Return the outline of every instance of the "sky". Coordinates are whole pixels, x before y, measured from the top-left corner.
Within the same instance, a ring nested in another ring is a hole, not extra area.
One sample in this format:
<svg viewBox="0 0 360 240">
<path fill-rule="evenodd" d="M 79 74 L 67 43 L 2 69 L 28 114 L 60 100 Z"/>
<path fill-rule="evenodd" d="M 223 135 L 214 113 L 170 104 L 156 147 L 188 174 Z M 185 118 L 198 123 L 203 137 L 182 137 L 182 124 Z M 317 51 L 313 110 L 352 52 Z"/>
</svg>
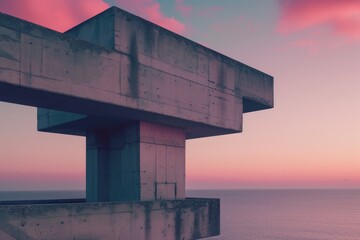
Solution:
<svg viewBox="0 0 360 240">
<path fill-rule="evenodd" d="M 124 9 L 246 64 L 274 76 L 275 105 L 273 109 L 244 114 L 243 133 L 186 141 L 186 188 L 191 189 L 336 188 L 360 188 L 360 1 L 356 0 L 189 0 L 62 0 L 0 0 L 0 12 L 7 13 L 62 32 L 113 5 Z M 0 102 L 0 190 L 38 190 L 85 189 L 85 139 L 80 137 L 36 132 L 36 108 Z"/>
</svg>

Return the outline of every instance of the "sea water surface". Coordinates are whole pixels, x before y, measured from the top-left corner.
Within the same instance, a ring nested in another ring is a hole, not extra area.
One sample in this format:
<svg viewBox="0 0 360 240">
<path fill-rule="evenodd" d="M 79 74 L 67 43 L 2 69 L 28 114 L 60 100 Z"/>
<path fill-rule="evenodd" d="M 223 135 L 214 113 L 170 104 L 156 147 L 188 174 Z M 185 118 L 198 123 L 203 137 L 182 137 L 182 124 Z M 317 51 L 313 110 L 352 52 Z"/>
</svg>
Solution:
<svg viewBox="0 0 360 240">
<path fill-rule="evenodd" d="M 322 240 L 360 240 L 360 190 L 187 190 L 187 197 L 220 198 L 221 204 L 221 236 L 209 238 L 209 240 Z M 80 198 L 84 197 L 84 191 L 68 191 L 38 192 L 0 192 L 0 201 L 8 200 Z"/>
<path fill-rule="evenodd" d="M 252 240 L 360 240 L 360 190 L 224 190 L 220 191 L 188 191 L 188 196 L 217 197 L 221 198 L 221 236 L 210 239 L 229 240 L 235 239 Z"/>
</svg>

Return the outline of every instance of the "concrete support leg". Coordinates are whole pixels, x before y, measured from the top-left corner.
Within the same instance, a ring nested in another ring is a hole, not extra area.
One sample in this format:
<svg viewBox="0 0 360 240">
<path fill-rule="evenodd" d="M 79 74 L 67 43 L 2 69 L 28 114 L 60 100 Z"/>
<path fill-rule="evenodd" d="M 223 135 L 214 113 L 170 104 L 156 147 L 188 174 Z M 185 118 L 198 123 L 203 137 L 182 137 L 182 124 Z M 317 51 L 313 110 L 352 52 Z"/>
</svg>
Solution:
<svg viewBox="0 0 360 240">
<path fill-rule="evenodd" d="M 164 199 L 185 199 L 185 134 L 183 129 L 175 128 L 147 122 L 133 122 L 120 129 L 102 130 L 91 130 L 87 132 L 86 139 L 86 197 L 88 202 L 107 201 L 134 201 Z"/>
</svg>

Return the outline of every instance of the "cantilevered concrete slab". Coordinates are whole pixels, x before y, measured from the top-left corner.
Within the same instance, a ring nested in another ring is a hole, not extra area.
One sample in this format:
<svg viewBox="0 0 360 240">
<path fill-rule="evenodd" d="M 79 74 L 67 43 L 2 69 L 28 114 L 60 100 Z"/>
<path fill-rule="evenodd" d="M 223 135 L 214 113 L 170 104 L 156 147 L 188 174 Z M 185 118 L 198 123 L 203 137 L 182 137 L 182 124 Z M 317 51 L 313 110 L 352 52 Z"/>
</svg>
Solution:
<svg viewBox="0 0 360 240">
<path fill-rule="evenodd" d="M 2 34 L 1 59 L 2 63 L 0 100 L 43 107 L 82 114 L 92 117 L 103 117 L 117 118 L 122 121 L 142 120 L 184 128 L 187 138 L 210 136 L 242 131 L 242 113 L 273 107 L 273 78 L 268 75 L 191 41 L 117 8 L 110 9 L 63 34 L 5 15 L 0 16 Z M 60 125 L 48 125 L 39 122 L 39 130 L 63 132 Z M 73 132 L 85 136 L 86 130 L 79 132 L 80 128 L 75 126 Z M 86 126 L 98 123 L 88 119 Z M 72 133 L 71 127 L 64 127 L 65 132 Z"/>
<path fill-rule="evenodd" d="M 64 33 L 61 33 L 0 13 L 0 100 L 38 107 L 38 131 L 77 135 L 86 137 L 86 202 L 150 201 L 154 203 L 176 200 L 185 204 L 189 202 L 185 197 L 185 140 L 189 139 L 242 132 L 242 113 L 266 109 L 273 107 L 273 78 L 268 75 L 122 10 L 113 7 Z M 174 223 L 188 229 L 206 229 L 199 234 L 177 234 L 165 239 L 194 239 L 218 234 L 218 231 L 209 231 L 206 224 L 210 222 L 218 229 L 219 222 L 211 222 L 210 205 L 204 205 L 200 221 L 196 214 L 190 222 L 181 214 L 168 218 L 167 205 L 160 204 L 162 217 L 153 217 L 146 208 L 142 209 L 146 222 L 152 217 L 164 229 Z M 0 222 L 0 229 L 13 228 L 24 216 L 19 214 Z M 86 211 L 96 214 L 92 204 L 82 204 Z M 19 211 L 9 206 L 4 210 L 0 206 L 0 211 Z M 76 232 L 71 238 L 82 238 L 81 232 Z M 23 228 L 26 234 L 32 234 L 32 230 Z M 115 216 L 108 212 L 106 217 L 111 218 Z M 118 209 L 110 206 L 106 211 Z M 64 212 L 62 207 L 54 207 Z M 145 235 L 141 239 L 150 239 Z"/>
<path fill-rule="evenodd" d="M 186 139 L 238 132 L 242 131 L 242 113 L 269 108 L 273 107 L 273 82 L 272 77 L 259 71 L 191 41 L 117 8 L 113 8 L 69 30 L 66 34 L 85 40 L 108 49 L 115 51 L 120 54 L 120 61 L 116 64 L 120 71 L 100 79 L 92 80 L 90 84 L 97 84 L 102 87 L 93 86 L 103 90 L 117 93 L 126 99 L 126 103 L 117 103 L 130 109 L 138 110 L 136 115 L 129 111 L 123 112 L 118 121 L 143 120 L 185 128 Z M 108 121 L 104 124 L 105 118 L 98 119 L 95 112 L 88 116 L 82 116 L 81 120 L 78 115 L 74 115 L 75 121 L 68 119 L 60 124 L 51 124 L 51 122 L 65 119 L 62 115 L 56 112 L 39 111 L 39 130 L 81 135 L 85 136 L 87 127 L 105 128 L 114 125 Z M 161 114 L 156 116 L 150 113 Z M 50 120 L 47 116 L 54 118 Z"/>
</svg>

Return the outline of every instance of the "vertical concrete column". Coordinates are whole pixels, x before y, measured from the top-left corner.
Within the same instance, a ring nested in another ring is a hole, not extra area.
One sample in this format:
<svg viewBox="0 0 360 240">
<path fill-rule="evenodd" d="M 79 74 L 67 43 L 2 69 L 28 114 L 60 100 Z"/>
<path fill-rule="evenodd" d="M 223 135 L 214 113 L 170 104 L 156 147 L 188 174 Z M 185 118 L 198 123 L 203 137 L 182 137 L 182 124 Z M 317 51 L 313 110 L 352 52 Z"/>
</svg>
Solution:
<svg viewBox="0 0 360 240">
<path fill-rule="evenodd" d="M 100 201 L 133 201 L 163 199 L 181 199 L 185 198 L 185 134 L 183 129 L 176 128 L 145 122 L 133 122 L 120 129 L 102 130 L 88 130 L 86 138 L 86 195 L 87 201 L 93 202 Z"/>
<path fill-rule="evenodd" d="M 102 130 L 88 131 L 86 138 L 86 199 L 91 202 L 104 201 L 115 201 L 140 200 L 139 185 L 139 145 L 136 139 L 128 138 L 126 134 L 130 130 L 136 130 L 134 124 L 124 129 L 116 130 Z M 134 137 L 137 135 L 134 133 Z"/>
</svg>

